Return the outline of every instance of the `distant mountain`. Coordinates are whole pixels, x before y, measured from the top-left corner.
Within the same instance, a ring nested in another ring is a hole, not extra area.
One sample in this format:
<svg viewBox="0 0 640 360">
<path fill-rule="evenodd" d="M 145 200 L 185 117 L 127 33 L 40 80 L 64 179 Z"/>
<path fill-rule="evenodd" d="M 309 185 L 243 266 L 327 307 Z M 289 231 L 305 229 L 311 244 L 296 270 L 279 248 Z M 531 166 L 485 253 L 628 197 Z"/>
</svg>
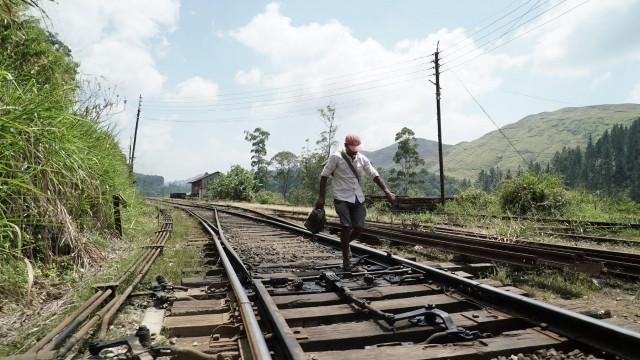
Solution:
<svg viewBox="0 0 640 360">
<path fill-rule="evenodd" d="M 505 126 L 501 129 L 513 144 L 517 152 L 497 130 L 488 133 L 476 140 L 457 144 L 446 155 L 444 161 L 445 174 L 453 177 L 475 179 L 479 170 L 497 166 L 503 169 L 516 169 L 518 165 L 526 166 L 520 155 L 527 161 L 533 160 L 544 164 L 550 160 L 554 154 L 565 146 L 574 147 L 579 145 L 585 146 L 590 135 L 595 142 L 605 130 L 609 129 L 616 124 L 629 124 L 634 120 L 640 117 L 640 104 L 611 104 L 580 107 L 570 107 L 551 112 L 546 112 L 527 116 L 517 122 Z M 438 170 L 436 166 L 428 168 L 433 171 Z"/>
<path fill-rule="evenodd" d="M 189 192 L 191 188 L 189 184 L 184 180 L 165 183 L 163 177 L 158 175 L 145 175 L 147 174 L 134 173 L 136 189 L 144 195 L 147 196 L 166 196 L 173 192 Z"/>
<path fill-rule="evenodd" d="M 362 152 L 372 163 L 375 167 L 384 168 L 398 167 L 393 161 L 393 157 L 397 149 L 397 142 L 386 147 L 373 151 L 364 151 Z M 425 161 L 425 166 L 429 168 L 438 166 L 438 142 L 421 138 L 416 138 L 416 142 L 418 146 L 417 149 L 420 155 Z M 453 147 L 453 145 L 443 144 L 443 153 L 446 155 Z"/>
<path fill-rule="evenodd" d="M 595 142 L 604 131 L 616 124 L 629 124 L 640 116 L 640 104 L 610 104 L 567 108 L 551 112 L 545 112 L 527 116 L 516 122 L 505 126 L 501 129 L 515 147 L 518 153 L 496 129 L 475 140 L 454 145 L 443 145 L 445 175 L 460 178 L 475 179 L 480 170 L 498 166 L 503 169 L 515 169 L 519 166 L 527 167 L 520 155 L 527 161 L 534 160 L 544 164 L 552 158 L 554 154 L 565 146 L 574 147 L 579 145 L 585 146 L 590 135 Z M 417 139 L 418 151 L 424 159 L 428 170 L 434 172 L 438 172 L 437 142 L 425 139 Z M 394 166 L 393 157 L 397 148 L 397 143 L 381 149 L 369 152 L 362 152 L 378 167 L 390 168 Z"/>
</svg>

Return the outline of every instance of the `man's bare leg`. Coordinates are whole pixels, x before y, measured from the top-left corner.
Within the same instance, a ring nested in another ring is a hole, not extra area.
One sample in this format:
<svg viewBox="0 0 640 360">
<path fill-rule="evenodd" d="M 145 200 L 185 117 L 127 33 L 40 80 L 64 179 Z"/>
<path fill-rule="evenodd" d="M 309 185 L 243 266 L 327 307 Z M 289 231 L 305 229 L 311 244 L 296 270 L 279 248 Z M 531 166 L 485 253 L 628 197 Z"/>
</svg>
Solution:
<svg viewBox="0 0 640 360">
<path fill-rule="evenodd" d="M 343 268 L 345 271 L 349 271 L 351 267 L 351 261 L 350 263 L 351 255 L 350 246 L 349 244 L 353 233 L 352 228 L 343 226 L 341 230 L 340 238 L 341 240 L 341 246 L 343 258 Z"/>
</svg>

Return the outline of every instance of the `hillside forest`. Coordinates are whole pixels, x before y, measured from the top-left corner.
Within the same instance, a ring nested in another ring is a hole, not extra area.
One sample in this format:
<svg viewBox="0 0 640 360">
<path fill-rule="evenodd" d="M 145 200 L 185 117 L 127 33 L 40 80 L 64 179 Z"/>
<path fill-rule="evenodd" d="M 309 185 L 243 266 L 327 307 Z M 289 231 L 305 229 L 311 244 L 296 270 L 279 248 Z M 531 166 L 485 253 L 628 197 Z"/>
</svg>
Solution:
<svg viewBox="0 0 640 360">
<path fill-rule="evenodd" d="M 640 155 L 640 118 L 627 125 L 618 124 L 600 134 L 589 135 L 586 146 L 565 147 L 555 153 L 548 162 L 524 161 L 516 168 L 504 170 L 498 167 L 492 167 L 479 171 L 475 178 L 459 179 L 451 177 L 445 177 L 446 196 L 465 193 L 468 197 L 468 189 L 474 189 L 500 197 L 508 186 L 514 186 L 514 178 L 526 188 L 526 182 L 532 182 L 531 186 L 548 186 L 562 190 L 573 190 L 623 200 L 640 201 L 639 187 Z M 314 147 L 308 139 L 301 153 L 297 155 L 289 151 L 280 152 L 269 158 L 265 147 L 271 133 L 261 128 L 246 132 L 246 139 L 251 145 L 251 170 L 245 169 L 237 165 L 210 184 L 208 196 L 213 199 L 223 199 L 272 203 L 310 205 L 317 195 L 318 177 L 324 163 L 330 153 L 341 147 L 334 134 L 338 126 L 335 119 L 336 109 L 330 105 L 318 112 L 326 125 L 326 130 L 319 135 Z M 394 139 L 396 143 L 392 166 L 378 169 L 381 175 L 399 196 L 439 196 L 439 178 L 437 174 L 426 169 L 424 160 L 419 153 L 419 145 L 412 130 L 405 127 L 397 132 Z M 377 188 L 372 182 L 365 179 L 363 185 L 365 193 L 376 194 Z M 526 211 L 506 205 L 500 211 L 521 213 Z M 542 213 L 555 210 L 539 208 Z"/>
</svg>

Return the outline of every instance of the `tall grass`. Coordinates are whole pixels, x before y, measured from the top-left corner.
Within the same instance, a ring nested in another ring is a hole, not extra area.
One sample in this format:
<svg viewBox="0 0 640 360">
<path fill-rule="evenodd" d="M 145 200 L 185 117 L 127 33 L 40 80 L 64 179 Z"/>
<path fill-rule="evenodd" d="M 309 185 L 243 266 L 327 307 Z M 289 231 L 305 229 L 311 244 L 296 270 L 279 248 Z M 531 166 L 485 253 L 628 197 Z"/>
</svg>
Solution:
<svg viewBox="0 0 640 360">
<path fill-rule="evenodd" d="M 100 232 L 107 233 L 113 230 L 112 195 L 119 193 L 130 200 L 134 196 L 126 160 L 111 129 L 101 120 L 101 115 L 110 105 L 110 100 L 97 97 L 95 92 L 88 92 L 76 75 L 77 64 L 71 59 L 69 49 L 54 36 L 41 28 L 39 21 L 26 15 L 23 8 L 1 0 L 0 6 L 16 6 L 10 20 L 0 17 L 0 262 L 23 257 L 50 265 L 62 256 L 70 257 L 77 265 L 86 266 L 101 256 L 96 244 L 83 234 Z M 10 290 L 12 285 L 3 280 L 0 284 L 0 292 Z"/>
</svg>

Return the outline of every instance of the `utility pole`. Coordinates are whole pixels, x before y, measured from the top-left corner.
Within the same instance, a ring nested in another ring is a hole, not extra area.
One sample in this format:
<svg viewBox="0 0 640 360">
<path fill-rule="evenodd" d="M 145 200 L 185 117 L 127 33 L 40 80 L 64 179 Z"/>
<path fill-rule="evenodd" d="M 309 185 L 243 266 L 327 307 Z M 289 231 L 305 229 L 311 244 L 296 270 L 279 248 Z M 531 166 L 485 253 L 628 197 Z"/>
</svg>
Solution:
<svg viewBox="0 0 640 360">
<path fill-rule="evenodd" d="M 133 141 L 133 146 L 131 151 L 130 162 L 131 172 L 133 175 L 133 170 L 135 155 L 136 144 L 137 138 L 138 128 L 141 110 L 141 106 L 142 100 L 141 94 L 140 93 L 136 118 L 136 122 Z"/>
<path fill-rule="evenodd" d="M 435 79 L 435 83 L 431 81 L 435 86 L 436 90 L 436 102 L 437 116 L 438 138 L 439 169 L 440 177 L 440 196 L 441 204 L 444 206 L 445 199 L 444 182 L 443 155 L 442 154 L 442 142 L 441 119 L 441 109 L 440 105 L 441 91 L 439 77 L 440 77 L 439 50 L 439 40 L 434 55 Z"/>
</svg>

